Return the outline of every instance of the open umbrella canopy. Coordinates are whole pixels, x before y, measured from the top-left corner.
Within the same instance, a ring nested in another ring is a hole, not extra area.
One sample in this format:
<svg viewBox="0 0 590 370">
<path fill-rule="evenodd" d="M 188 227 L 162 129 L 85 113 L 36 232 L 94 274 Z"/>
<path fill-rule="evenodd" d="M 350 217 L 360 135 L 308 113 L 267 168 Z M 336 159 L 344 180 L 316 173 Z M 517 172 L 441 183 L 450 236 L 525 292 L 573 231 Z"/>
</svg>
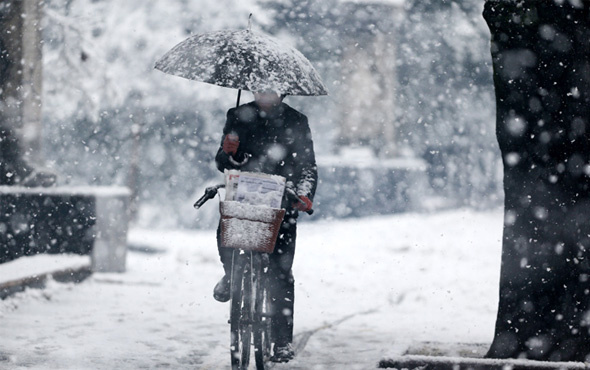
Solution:
<svg viewBox="0 0 590 370">
<path fill-rule="evenodd" d="M 235 31 L 224 30 L 191 36 L 174 47 L 156 62 L 155 68 L 172 75 L 225 87 L 247 90 L 254 92 L 271 91 L 289 95 L 327 95 L 327 90 L 318 74 L 309 61 L 297 50 L 282 44 L 278 41 L 269 37 L 255 34 L 249 30 Z"/>
</svg>

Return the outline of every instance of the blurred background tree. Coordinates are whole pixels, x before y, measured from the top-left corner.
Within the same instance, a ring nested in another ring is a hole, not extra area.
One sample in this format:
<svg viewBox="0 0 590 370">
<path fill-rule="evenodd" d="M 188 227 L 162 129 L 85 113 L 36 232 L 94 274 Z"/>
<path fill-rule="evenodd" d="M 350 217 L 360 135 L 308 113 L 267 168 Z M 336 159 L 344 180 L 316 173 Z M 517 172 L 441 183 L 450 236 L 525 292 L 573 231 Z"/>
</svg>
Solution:
<svg viewBox="0 0 590 370">
<path fill-rule="evenodd" d="M 590 273 L 590 225 L 588 214 L 590 207 L 590 149 L 589 145 L 590 87 L 590 4 L 586 2 L 487 1 L 484 14 L 492 34 L 491 52 L 493 57 L 495 90 L 498 109 L 496 128 L 504 166 L 505 214 L 499 301 L 494 340 L 487 356 L 497 358 L 522 357 L 540 360 L 586 362 L 590 357 L 589 311 L 590 307 L 588 280 Z"/>
</svg>

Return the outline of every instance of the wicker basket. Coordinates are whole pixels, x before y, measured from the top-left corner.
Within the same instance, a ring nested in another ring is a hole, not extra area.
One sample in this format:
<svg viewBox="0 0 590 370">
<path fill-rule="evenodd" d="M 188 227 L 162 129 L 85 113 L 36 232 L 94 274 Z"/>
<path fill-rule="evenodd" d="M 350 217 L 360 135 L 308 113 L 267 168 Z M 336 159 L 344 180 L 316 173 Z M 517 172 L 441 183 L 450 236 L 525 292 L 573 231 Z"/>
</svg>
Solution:
<svg viewBox="0 0 590 370">
<path fill-rule="evenodd" d="M 268 253 L 273 252 L 283 218 L 285 214 L 285 210 L 261 206 L 250 205 L 233 201 L 220 201 L 221 225 L 221 244 L 225 247 L 242 249 Z"/>
</svg>

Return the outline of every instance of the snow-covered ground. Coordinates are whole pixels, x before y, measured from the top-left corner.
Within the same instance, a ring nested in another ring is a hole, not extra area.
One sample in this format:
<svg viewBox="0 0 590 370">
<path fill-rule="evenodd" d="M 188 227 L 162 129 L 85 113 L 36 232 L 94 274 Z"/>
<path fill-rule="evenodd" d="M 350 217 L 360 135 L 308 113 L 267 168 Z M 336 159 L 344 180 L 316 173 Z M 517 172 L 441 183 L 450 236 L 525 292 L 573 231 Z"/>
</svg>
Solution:
<svg viewBox="0 0 590 370">
<path fill-rule="evenodd" d="M 300 224 L 294 270 L 296 281 L 295 344 L 298 356 L 288 364 L 275 365 L 274 369 L 374 369 L 381 358 L 406 353 L 481 355 L 492 339 L 497 301 L 501 245 L 502 211 L 481 212 L 460 210 L 428 215 L 414 214 Z M 223 369 L 229 366 L 229 342 L 228 306 L 213 300 L 211 292 L 222 271 L 216 253 L 214 232 L 131 230 L 130 243 L 133 247 L 128 256 L 128 271 L 123 274 L 95 274 L 81 284 L 50 283 L 46 290 L 29 290 L 0 302 L 0 369 Z"/>
</svg>

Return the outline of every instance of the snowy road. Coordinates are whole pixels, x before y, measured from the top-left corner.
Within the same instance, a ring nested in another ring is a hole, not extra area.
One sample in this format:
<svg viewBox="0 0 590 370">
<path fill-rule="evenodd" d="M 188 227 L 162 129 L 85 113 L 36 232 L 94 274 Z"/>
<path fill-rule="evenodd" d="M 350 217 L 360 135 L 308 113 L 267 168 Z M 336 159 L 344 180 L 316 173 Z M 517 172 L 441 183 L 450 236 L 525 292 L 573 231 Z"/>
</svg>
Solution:
<svg viewBox="0 0 590 370">
<path fill-rule="evenodd" d="M 501 244 L 502 212 L 454 211 L 429 215 L 402 215 L 353 220 L 300 224 L 294 272 L 296 280 L 295 347 L 299 349 L 296 360 L 273 369 L 373 369 L 382 357 L 410 352 L 431 351 L 452 355 L 467 344 L 481 352 L 492 339 L 497 299 Z M 83 283 L 76 285 L 53 283 L 43 291 L 31 290 L 0 302 L 0 369 L 226 369 L 229 363 L 227 305 L 212 300 L 211 291 L 222 271 L 216 255 L 214 232 L 155 231 L 132 230 L 130 244 L 149 248 L 153 253 L 129 252 L 126 274 L 95 274 Z"/>
</svg>

